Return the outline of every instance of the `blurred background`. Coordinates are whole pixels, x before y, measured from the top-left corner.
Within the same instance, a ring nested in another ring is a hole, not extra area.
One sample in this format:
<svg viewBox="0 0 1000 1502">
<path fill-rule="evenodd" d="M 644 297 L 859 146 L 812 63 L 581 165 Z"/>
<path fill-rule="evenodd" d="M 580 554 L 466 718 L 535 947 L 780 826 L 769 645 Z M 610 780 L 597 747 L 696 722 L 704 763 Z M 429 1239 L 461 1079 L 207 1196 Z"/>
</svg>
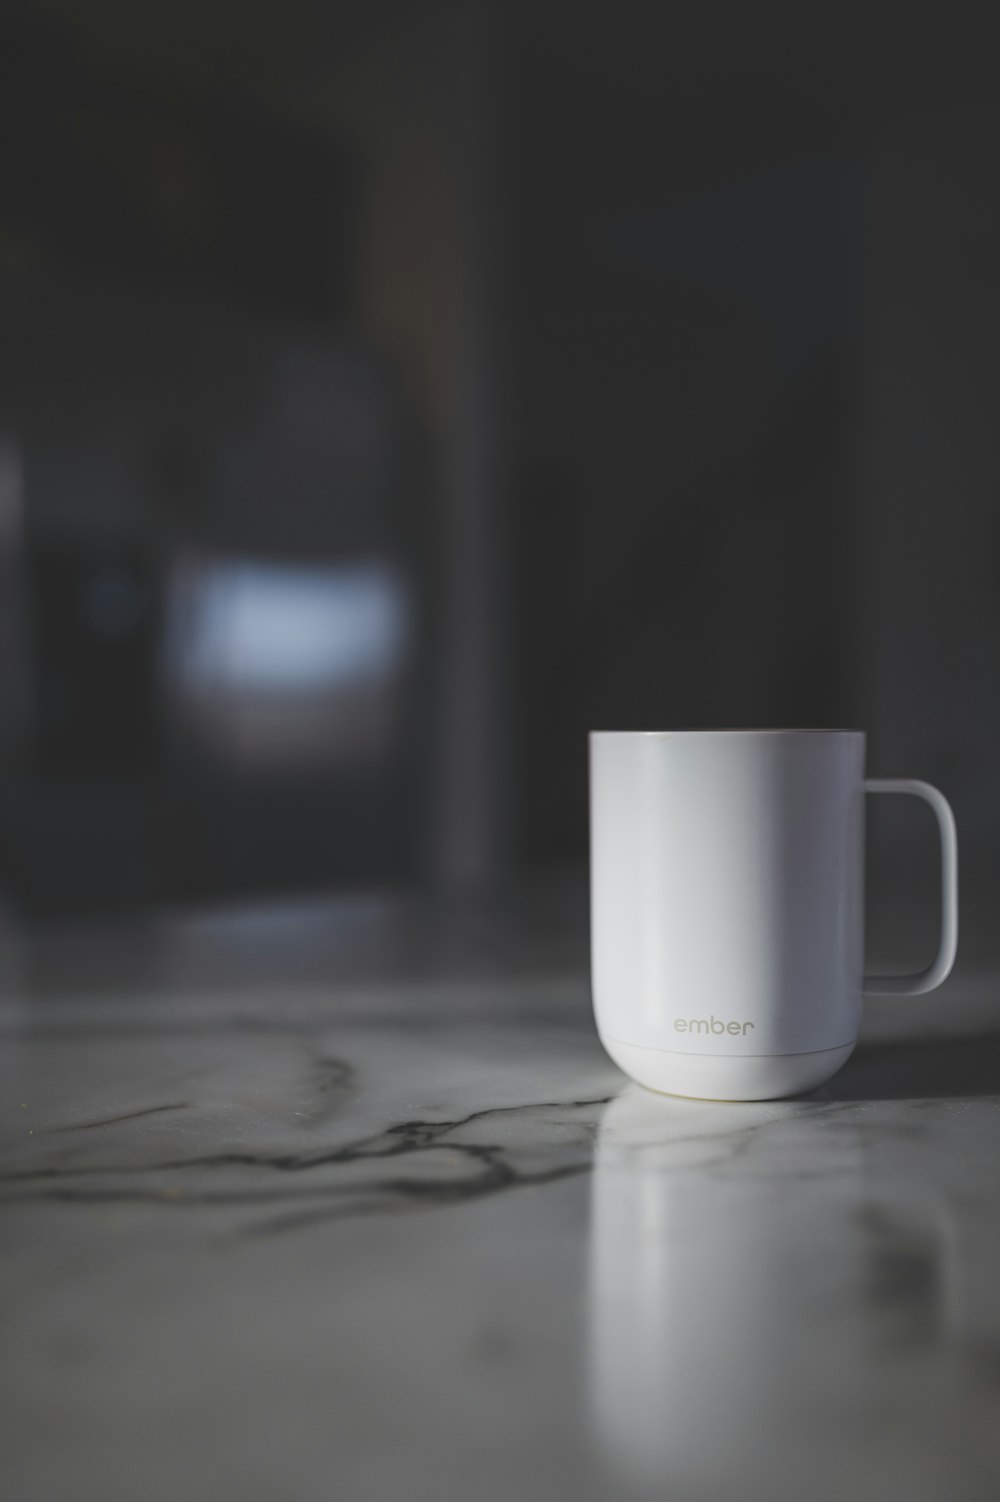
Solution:
<svg viewBox="0 0 1000 1502">
<path fill-rule="evenodd" d="M 5 1 L 0 12 L 0 907 L 27 920 L 318 891 L 479 892 L 561 878 L 585 888 L 587 729 L 794 725 L 866 728 L 873 774 L 928 777 L 953 799 L 962 838 L 967 954 L 990 949 L 1000 830 L 1000 62 L 959 9 L 931 21 L 887 6 L 662 6 L 287 0 Z M 918 914 L 913 959 L 934 948 L 936 856 L 928 818 L 907 799 L 872 812 L 872 904 L 890 937 L 897 910 Z"/>
</svg>

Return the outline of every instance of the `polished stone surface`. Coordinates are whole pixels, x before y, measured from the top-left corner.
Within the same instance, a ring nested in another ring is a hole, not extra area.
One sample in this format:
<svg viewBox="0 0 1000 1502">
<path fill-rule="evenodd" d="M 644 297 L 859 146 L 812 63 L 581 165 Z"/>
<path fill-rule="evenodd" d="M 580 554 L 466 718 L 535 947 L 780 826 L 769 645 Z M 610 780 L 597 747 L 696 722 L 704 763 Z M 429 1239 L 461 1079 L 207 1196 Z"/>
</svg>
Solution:
<svg viewBox="0 0 1000 1502">
<path fill-rule="evenodd" d="M 728 1106 L 657 1097 L 627 1083 L 603 1055 L 591 1027 L 579 917 L 552 904 L 437 919 L 419 909 L 363 903 L 268 909 L 100 932 L 4 934 L 0 959 L 2 1107 L 2 1496 L 22 1502 L 275 1502 L 350 1499 L 770 1498 L 993 1499 L 1000 1493 L 1000 983 L 985 966 L 959 973 L 937 997 L 871 1005 L 863 1049 L 824 1091 L 794 1102 Z"/>
</svg>

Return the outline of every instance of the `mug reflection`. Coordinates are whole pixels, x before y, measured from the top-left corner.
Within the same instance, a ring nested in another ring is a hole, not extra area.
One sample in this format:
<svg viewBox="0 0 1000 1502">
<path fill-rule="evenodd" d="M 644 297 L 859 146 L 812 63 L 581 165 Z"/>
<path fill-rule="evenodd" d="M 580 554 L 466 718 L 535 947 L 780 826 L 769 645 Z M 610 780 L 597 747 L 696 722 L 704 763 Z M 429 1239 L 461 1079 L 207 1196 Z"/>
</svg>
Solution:
<svg viewBox="0 0 1000 1502">
<path fill-rule="evenodd" d="M 653 1095 L 633 1085 L 606 1108 L 599 1129 L 593 1182 L 589 1298 L 589 1382 L 593 1431 L 614 1477 L 640 1495 L 841 1498 L 877 1471 L 888 1495 L 933 1496 L 933 1476 L 956 1430 L 954 1405 L 935 1406 L 927 1386 L 947 1363 L 959 1267 L 952 1216 L 932 1183 L 910 1194 L 882 1195 L 868 1154 L 869 1130 L 861 1115 L 830 1102 L 705 1106 Z M 903 1396 L 919 1420 L 901 1435 L 893 1417 Z"/>
</svg>

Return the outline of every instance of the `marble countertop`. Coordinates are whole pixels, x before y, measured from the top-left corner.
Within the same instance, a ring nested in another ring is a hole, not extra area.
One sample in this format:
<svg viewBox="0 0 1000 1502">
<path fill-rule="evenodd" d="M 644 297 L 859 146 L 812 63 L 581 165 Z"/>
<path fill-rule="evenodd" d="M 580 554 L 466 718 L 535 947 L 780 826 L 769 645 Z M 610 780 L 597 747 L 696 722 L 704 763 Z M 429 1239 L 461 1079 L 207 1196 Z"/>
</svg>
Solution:
<svg viewBox="0 0 1000 1502">
<path fill-rule="evenodd" d="M 654 1096 L 628 1083 L 603 1055 L 592 1030 L 579 915 L 552 904 L 437 919 L 414 907 L 364 902 L 269 908 L 106 930 L 3 935 L 0 959 L 2 1411 L 0 1494 L 14 1502 L 250 1502 L 622 1499 L 996 1499 L 1000 1487 L 1000 979 L 986 966 L 959 973 L 936 998 L 872 1005 L 856 1060 L 820 1093 L 794 1102 L 723 1106 Z"/>
</svg>

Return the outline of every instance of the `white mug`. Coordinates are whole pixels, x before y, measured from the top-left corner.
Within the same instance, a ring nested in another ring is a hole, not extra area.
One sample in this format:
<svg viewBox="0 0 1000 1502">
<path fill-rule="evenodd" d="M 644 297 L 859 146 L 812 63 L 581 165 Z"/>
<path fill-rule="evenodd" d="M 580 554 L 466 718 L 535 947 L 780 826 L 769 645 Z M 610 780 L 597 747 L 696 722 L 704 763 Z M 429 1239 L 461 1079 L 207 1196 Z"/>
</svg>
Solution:
<svg viewBox="0 0 1000 1502">
<path fill-rule="evenodd" d="M 939 986 L 954 965 L 958 935 L 957 842 L 953 814 L 943 795 L 924 781 L 864 779 L 865 734 L 854 731 L 594 732 L 590 738 L 592 982 L 596 1023 L 604 1047 L 618 1065 L 641 1084 L 669 1094 L 748 1101 L 787 1096 L 817 1087 L 844 1065 L 858 1040 L 863 994 L 915 995 Z M 942 918 L 938 956 L 925 972 L 899 977 L 864 977 L 864 793 L 909 793 L 927 800 L 937 817 L 942 851 Z"/>
</svg>

